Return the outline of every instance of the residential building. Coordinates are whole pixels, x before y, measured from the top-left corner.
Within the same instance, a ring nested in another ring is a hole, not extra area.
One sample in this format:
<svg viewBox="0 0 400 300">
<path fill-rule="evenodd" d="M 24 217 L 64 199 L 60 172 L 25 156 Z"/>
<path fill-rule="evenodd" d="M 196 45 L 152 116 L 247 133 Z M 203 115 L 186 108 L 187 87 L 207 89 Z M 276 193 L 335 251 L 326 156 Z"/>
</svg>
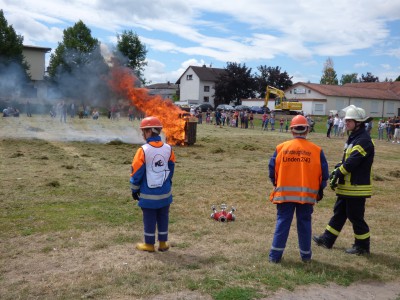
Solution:
<svg viewBox="0 0 400 300">
<path fill-rule="evenodd" d="M 169 81 L 166 83 L 161 83 L 153 84 L 146 86 L 150 95 L 159 95 L 163 98 L 165 99 L 169 99 L 172 101 L 177 95 L 179 86 L 176 84 L 170 83 Z"/>
<path fill-rule="evenodd" d="M 342 85 L 323 85 L 319 84 L 298 82 L 285 91 L 285 95 L 288 100 L 293 99 L 297 100 L 303 103 L 303 111 L 305 114 L 318 115 L 327 115 L 333 112 L 336 112 L 352 104 L 356 106 L 361 107 L 366 111 L 367 115 L 374 117 L 384 117 L 384 118 L 396 116 L 400 114 L 400 82 L 384 82 L 362 83 L 354 83 Z"/>
<path fill-rule="evenodd" d="M 199 104 L 205 102 L 215 106 L 214 98 L 215 90 L 215 84 L 221 74 L 225 73 L 227 71 L 224 69 L 208 67 L 204 65 L 202 67 L 194 66 L 189 66 L 177 81 L 178 82 L 175 83 L 179 85 L 180 97 L 180 102 L 186 102 L 189 104 Z"/>
<path fill-rule="evenodd" d="M 23 55 L 29 67 L 28 73 L 31 77 L 32 83 L 32 92 L 28 95 L 33 98 L 38 98 L 42 99 L 47 97 L 47 88 L 43 80 L 45 73 L 45 54 L 52 50 L 50 48 L 34 46 L 27 46 L 23 45 Z"/>
</svg>

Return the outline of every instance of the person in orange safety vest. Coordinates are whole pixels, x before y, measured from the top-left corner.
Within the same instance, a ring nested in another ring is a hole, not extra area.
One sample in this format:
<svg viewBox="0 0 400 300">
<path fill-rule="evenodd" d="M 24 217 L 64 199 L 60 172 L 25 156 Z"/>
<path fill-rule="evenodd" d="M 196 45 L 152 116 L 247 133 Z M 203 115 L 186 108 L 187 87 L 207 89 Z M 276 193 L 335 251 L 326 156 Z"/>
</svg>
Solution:
<svg viewBox="0 0 400 300">
<path fill-rule="evenodd" d="M 290 129 L 294 139 L 279 144 L 269 162 L 269 177 L 274 187 L 269 198 L 271 202 L 277 205 L 277 221 L 272 246 L 269 253 L 269 261 L 272 263 L 279 263 L 282 258 L 294 213 L 296 211 L 298 239 L 300 251 L 300 256 L 303 262 L 310 262 L 312 257 L 311 244 L 312 231 L 311 218 L 313 211 L 313 205 L 323 198 L 323 189 L 326 187 L 329 174 L 328 164 L 323 151 L 320 147 L 307 140 L 306 137 L 309 131 L 309 125 L 305 117 L 301 115 L 297 115 L 292 120 L 290 124 Z"/>
<path fill-rule="evenodd" d="M 136 248 L 142 251 L 154 252 L 155 250 L 156 227 L 157 227 L 159 244 L 158 250 L 163 252 L 169 249 L 168 239 L 169 207 L 173 200 L 172 193 L 172 179 L 174 172 L 175 160 L 175 156 L 171 146 L 161 141 L 160 134 L 163 126 L 157 117 L 146 117 L 141 121 L 140 126 L 143 137 L 146 141 L 144 145 L 138 149 L 133 159 L 131 170 L 130 184 L 132 192 L 133 199 L 138 201 L 138 206 L 141 207 L 143 213 L 144 235 L 144 243 L 137 243 Z"/>
</svg>

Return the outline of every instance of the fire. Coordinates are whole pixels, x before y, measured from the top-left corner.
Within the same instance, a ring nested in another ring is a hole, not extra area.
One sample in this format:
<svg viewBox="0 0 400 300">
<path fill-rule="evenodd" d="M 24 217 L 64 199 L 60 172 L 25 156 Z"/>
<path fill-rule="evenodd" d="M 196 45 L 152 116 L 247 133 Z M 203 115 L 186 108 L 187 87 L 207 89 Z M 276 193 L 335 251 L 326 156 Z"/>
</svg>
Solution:
<svg viewBox="0 0 400 300">
<path fill-rule="evenodd" d="M 165 100 L 160 96 L 149 95 L 147 89 L 143 88 L 135 88 L 134 85 L 136 78 L 128 68 L 117 66 L 112 67 L 111 80 L 108 82 L 113 90 L 125 98 L 129 99 L 133 105 L 142 111 L 148 116 L 155 116 L 160 119 L 160 120 L 163 125 L 163 130 L 166 136 L 168 143 L 174 145 L 183 145 L 185 140 L 185 127 L 186 121 L 181 116 L 186 113 L 169 100 Z"/>
</svg>

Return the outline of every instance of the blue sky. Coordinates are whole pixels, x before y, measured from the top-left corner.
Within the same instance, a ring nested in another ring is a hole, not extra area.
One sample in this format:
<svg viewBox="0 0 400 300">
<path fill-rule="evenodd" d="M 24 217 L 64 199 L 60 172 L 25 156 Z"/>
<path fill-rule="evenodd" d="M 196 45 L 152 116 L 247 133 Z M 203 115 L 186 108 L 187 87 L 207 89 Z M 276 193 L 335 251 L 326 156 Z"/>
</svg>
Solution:
<svg viewBox="0 0 400 300">
<path fill-rule="evenodd" d="M 63 30 L 81 20 L 92 30 L 92 36 L 101 41 L 104 55 L 116 44 L 116 34 L 126 30 L 131 30 L 137 33 L 141 41 L 146 45 L 148 65 L 144 73 L 146 79 L 154 83 L 170 81 L 175 82 L 189 65 L 211 65 L 218 68 L 224 68 L 227 62 L 243 63 L 257 73 L 257 66 L 264 65 L 274 67 L 279 66 L 291 76 L 294 83 L 301 81 L 319 83 L 325 63 L 328 57 L 332 58 L 339 81 L 343 74 L 358 73 L 358 77 L 369 72 L 383 81 L 387 78 L 394 80 L 400 75 L 400 1 L 346 0 L 325 1 L 315 0 L 236 0 L 227 1 L 205 0 L 196 1 L 188 0 L 72 0 L 67 1 L 53 0 L 0 0 L 0 6 L 9 24 L 13 26 L 17 33 L 24 36 L 24 44 L 47 47 L 55 50 L 57 43 L 62 41 Z"/>
</svg>

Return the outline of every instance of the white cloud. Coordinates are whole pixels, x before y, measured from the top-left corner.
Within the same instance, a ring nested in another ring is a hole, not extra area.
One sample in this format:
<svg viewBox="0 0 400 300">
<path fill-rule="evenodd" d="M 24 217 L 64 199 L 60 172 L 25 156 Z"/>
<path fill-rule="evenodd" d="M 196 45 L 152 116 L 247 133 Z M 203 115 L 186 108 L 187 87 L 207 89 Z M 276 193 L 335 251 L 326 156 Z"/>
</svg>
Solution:
<svg viewBox="0 0 400 300">
<path fill-rule="evenodd" d="M 355 68 L 363 68 L 369 66 L 369 64 L 367 62 L 363 61 L 362 62 L 356 63 L 354 65 Z"/>
<path fill-rule="evenodd" d="M 289 1 L 255 0 L 220 1 L 210 0 L 195 1 L 191 0 L 150 1 L 144 0 L 114 0 L 110 1 L 78 0 L 67 2 L 63 0 L 16 0 L 12 1 L 0 0 L 0 4 L 8 21 L 25 38 L 25 42 L 36 45 L 47 43 L 55 44 L 62 40 L 62 30 L 81 20 L 90 28 L 105 32 L 105 36 L 94 36 L 103 42 L 116 43 L 115 33 L 125 30 L 140 31 L 140 39 L 152 50 L 153 56 L 148 58 L 149 62 L 158 60 L 157 55 L 161 53 L 175 54 L 177 58 L 173 61 L 183 61 L 192 57 L 201 60 L 224 63 L 229 61 L 243 63 L 254 61 L 267 63 L 277 58 L 285 58 L 289 61 L 310 67 L 317 57 L 334 57 L 358 54 L 362 50 L 367 49 L 376 56 L 387 55 L 396 59 L 400 58 L 400 41 L 390 37 L 389 22 L 399 21 L 400 1 L 377 0 L 364 0 L 361 6 L 358 1 L 338 0 L 330 0 L 323 2 L 319 0 L 293 0 Z M 364 58 L 357 58 L 361 63 L 354 64 L 355 68 L 379 64 Z M 165 77 L 171 76 L 171 62 L 164 62 Z M 391 41 L 390 47 L 382 46 Z"/>
</svg>

